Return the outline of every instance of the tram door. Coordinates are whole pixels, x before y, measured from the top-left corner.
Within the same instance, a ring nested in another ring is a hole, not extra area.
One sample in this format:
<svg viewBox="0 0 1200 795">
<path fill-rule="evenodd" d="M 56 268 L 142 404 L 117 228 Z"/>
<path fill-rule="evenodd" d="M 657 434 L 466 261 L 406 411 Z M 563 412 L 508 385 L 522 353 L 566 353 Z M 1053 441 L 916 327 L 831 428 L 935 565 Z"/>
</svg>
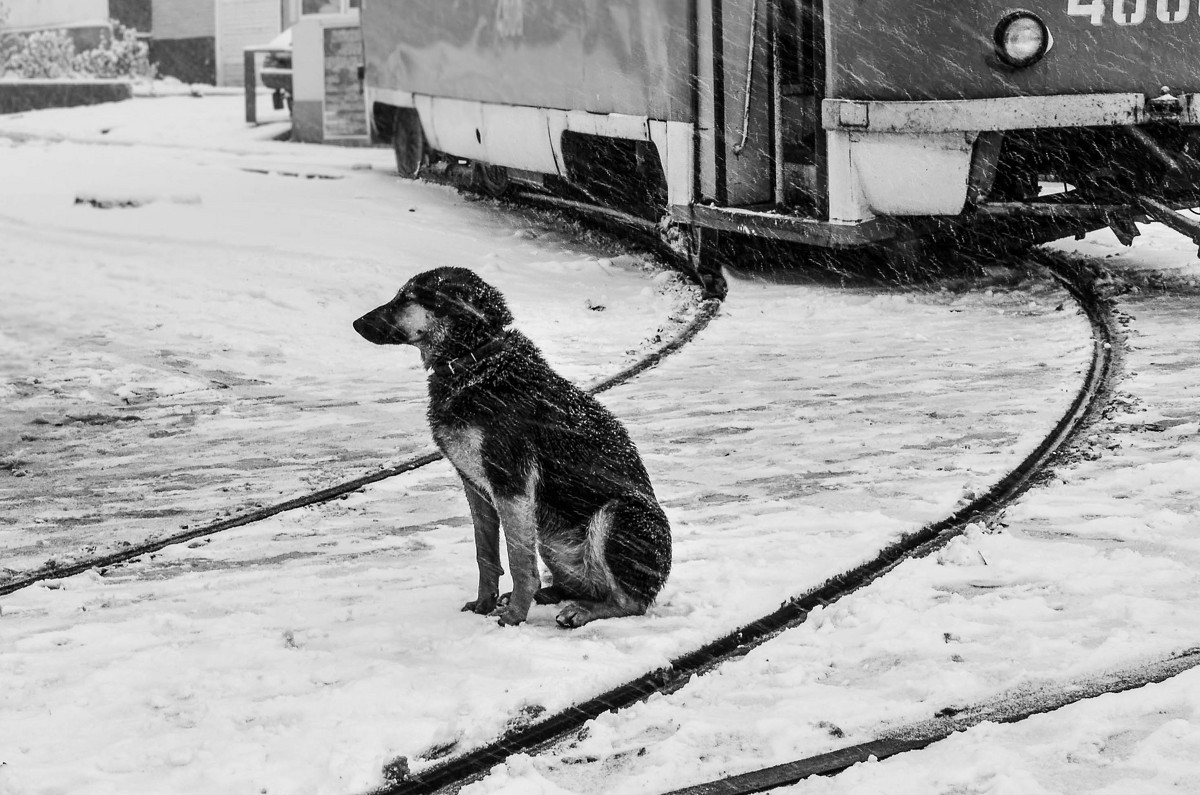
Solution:
<svg viewBox="0 0 1200 795">
<path fill-rule="evenodd" d="M 766 204 L 773 200 L 772 119 L 770 99 L 768 28 L 770 0 L 696 0 L 698 45 L 700 180 L 701 201 L 712 201 L 721 206 L 745 207 Z"/>
<path fill-rule="evenodd" d="M 699 45 L 701 198 L 723 206 L 757 208 L 787 206 L 809 215 L 820 211 L 819 164 L 821 143 L 819 110 L 824 68 L 823 30 L 820 21 L 822 0 L 697 0 Z"/>
</svg>

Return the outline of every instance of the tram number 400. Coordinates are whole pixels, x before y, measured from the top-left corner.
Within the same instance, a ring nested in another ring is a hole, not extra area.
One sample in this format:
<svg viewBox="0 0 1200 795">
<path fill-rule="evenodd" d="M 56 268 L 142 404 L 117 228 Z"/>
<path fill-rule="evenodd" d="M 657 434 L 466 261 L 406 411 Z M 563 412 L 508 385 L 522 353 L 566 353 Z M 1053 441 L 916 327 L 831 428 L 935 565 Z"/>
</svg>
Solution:
<svg viewBox="0 0 1200 795">
<path fill-rule="evenodd" d="M 1175 24 L 1186 21 L 1191 13 L 1193 0 L 1111 0 L 1111 18 L 1117 25 L 1124 26 L 1140 25 L 1147 19 L 1148 8 L 1152 3 L 1155 7 L 1155 15 L 1160 23 Z M 1092 25 L 1099 26 L 1104 24 L 1108 0 L 1067 0 L 1067 15 L 1089 17 Z"/>
</svg>

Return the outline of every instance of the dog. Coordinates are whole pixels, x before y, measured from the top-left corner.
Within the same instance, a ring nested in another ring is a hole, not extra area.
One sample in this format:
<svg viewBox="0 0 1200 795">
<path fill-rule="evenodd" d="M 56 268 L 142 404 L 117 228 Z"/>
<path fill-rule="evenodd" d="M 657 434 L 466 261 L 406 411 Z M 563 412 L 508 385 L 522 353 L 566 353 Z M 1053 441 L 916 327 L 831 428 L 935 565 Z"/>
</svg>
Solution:
<svg viewBox="0 0 1200 795">
<path fill-rule="evenodd" d="M 552 370 L 534 343 L 510 325 L 514 319 L 501 292 L 465 267 L 441 267 L 414 276 L 392 300 L 357 319 L 352 326 L 364 339 L 378 345 L 403 344 L 415 346 L 428 373 L 428 419 L 434 440 L 461 477 L 474 528 L 478 574 L 477 596 L 461 609 L 498 618 L 502 626 L 525 622 L 532 603 L 565 603 L 555 619 L 562 628 L 576 628 L 598 619 L 644 614 L 665 583 L 671 568 L 671 530 L 638 452 L 621 423 L 595 399 Z M 501 527 L 513 585 L 511 593 L 499 596 Z M 552 581 L 543 587 L 537 561 L 539 553 Z"/>
</svg>

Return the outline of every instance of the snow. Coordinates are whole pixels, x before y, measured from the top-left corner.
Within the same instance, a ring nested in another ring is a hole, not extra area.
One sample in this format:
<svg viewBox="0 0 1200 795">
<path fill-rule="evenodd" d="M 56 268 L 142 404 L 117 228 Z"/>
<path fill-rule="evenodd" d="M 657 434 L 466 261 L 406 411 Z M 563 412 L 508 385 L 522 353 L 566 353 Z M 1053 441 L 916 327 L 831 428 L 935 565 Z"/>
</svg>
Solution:
<svg viewBox="0 0 1200 795">
<path fill-rule="evenodd" d="M 628 425 L 675 532 L 675 566 L 668 585 L 648 615 L 559 631 L 547 606 L 516 629 L 458 611 L 475 584 L 470 524 L 457 478 L 444 461 L 330 502 L 147 556 L 128 565 L 49 582 L 0 599 L 0 793 L 354 792 L 380 785 L 384 766 L 402 757 L 415 770 L 617 685 L 766 613 L 987 489 L 1030 452 L 1072 401 L 1091 353 L 1090 328 L 1063 292 L 1040 279 L 986 291 L 891 291 L 780 283 L 735 275 L 721 315 L 686 349 L 601 399 Z M 375 470 L 428 446 L 422 373 L 415 352 L 367 346 L 348 325 L 418 271 L 444 263 L 472 266 L 506 292 L 521 327 L 568 377 L 585 384 L 617 370 L 682 325 L 695 309 L 695 293 L 638 256 L 566 223 L 390 176 L 387 152 L 284 144 L 242 124 L 238 96 L 181 96 L 0 118 L 0 265 L 6 288 L 0 312 L 0 577 L 102 552 Z M 1193 246 L 1152 225 L 1130 252 L 1109 251 L 1103 234 L 1072 245 L 1122 271 L 1142 290 L 1119 298 L 1130 328 L 1119 392 L 1081 449 L 991 526 L 977 526 L 931 557 L 915 560 L 686 688 L 591 722 L 582 736 L 538 756 L 515 756 L 468 792 L 659 792 L 852 744 L 1028 686 L 1063 687 L 1194 647 L 1200 637 L 1200 556 L 1194 499 L 1197 453 L 1195 298 L 1148 289 L 1154 277 L 1182 286 L 1195 274 Z M 1012 726 L 984 724 L 917 752 L 795 786 L 795 791 L 1162 792 L 1195 780 L 1200 677 L 1191 671 L 1157 685 L 1080 703 Z M 142 202 L 110 210 L 75 201 L 80 197 Z"/>
<path fill-rule="evenodd" d="M 898 794 L 935 792 L 1044 793 L 1083 792 L 1104 794 L 1190 792 L 1195 788 L 1195 750 L 1200 742 L 1200 671 L 1192 669 L 1165 683 L 1150 684 L 1133 692 L 1103 695 L 1012 725 L 985 723 L 970 731 L 954 735 L 920 753 L 902 755 L 883 761 L 860 763 L 834 778 L 816 778 L 774 792 L 792 795 L 826 795 L 885 791 Z"/>
</svg>

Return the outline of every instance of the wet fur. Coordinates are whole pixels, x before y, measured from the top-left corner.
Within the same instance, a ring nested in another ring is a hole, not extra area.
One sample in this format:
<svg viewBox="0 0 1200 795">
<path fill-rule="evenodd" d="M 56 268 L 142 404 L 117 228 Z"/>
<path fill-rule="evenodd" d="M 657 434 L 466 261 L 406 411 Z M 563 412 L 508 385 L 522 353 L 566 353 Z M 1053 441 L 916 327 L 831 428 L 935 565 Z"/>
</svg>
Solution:
<svg viewBox="0 0 1200 795">
<path fill-rule="evenodd" d="M 568 601 L 556 618 L 563 627 L 577 627 L 599 618 L 643 614 L 666 582 L 671 563 L 670 529 L 636 449 L 619 421 L 598 402 L 553 371 L 531 341 L 518 331 L 506 328 L 513 319 L 501 294 L 467 268 L 440 268 L 413 277 L 393 300 L 358 319 L 353 326 L 367 340 L 377 344 L 416 345 L 429 372 L 429 421 L 434 439 L 463 480 L 474 527 L 479 578 L 476 597 L 462 609 L 499 617 L 501 625 L 524 622 L 531 604 Z M 511 595 L 499 596 L 501 527 L 513 583 Z M 543 588 L 537 562 L 539 554 L 552 580 Z M 479 361 L 469 360 L 470 354 L 488 351 Z"/>
</svg>

